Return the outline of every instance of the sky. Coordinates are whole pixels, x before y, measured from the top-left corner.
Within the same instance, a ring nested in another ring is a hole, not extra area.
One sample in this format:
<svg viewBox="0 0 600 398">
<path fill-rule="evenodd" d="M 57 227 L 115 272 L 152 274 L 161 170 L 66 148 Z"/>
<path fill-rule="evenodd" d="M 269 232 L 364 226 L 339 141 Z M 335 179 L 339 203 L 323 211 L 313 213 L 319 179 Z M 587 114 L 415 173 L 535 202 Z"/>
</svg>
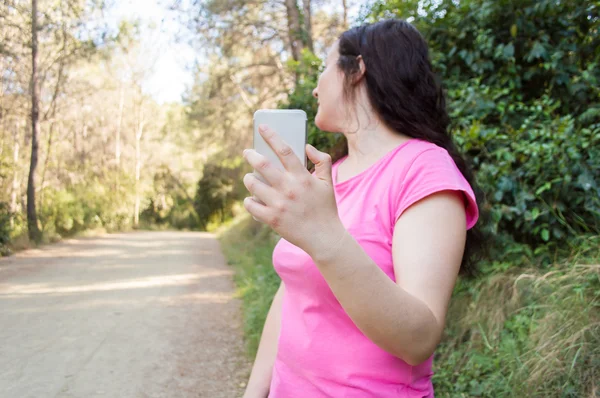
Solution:
<svg viewBox="0 0 600 398">
<path fill-rule="evenodd" d="M 187 35 L 184 25 L 179 21 L 177 12 L 168 9 L 169 2 L 157 0 L 117 0 L 107 12 L 106 17 L 111 25 L 116 27 L 122 19 L 132 20 L 139 19 L 142 24 L 142 46 L 154 48 L 160 55 L 157 59 L 153 72 L 142 89 L 159 103 L 174 102 L 179 102 L 187 86 L 191 85 L 193 78 L 193 66 L 196 59 L 196 53 L 192 47 L 179 37 Z M 153 34 L 147 26 L 155 25 L 158 32 Z"/>
<path fill-rule="evenodd" d="M 175 0 L 114 0 L 105 15 L 108 22 L 115 30 L 121 20 L 134 20 L 139 19 L 142 24 L 142 47 L 152 48 L 160 55 L 157 59 L 153 72 L 143 87 L 144 92 L 152 96 L 158 103 L 179 102 L 187 87 L 193 83 L 193 70 L 195 62 L 202 62 L 193 47 L 182 38 L 189 37 L 189 32 L 180 19 L 177 11 L 169 10 L 169 7 Z M 360 4 L 364 4 L 367 0 L 348 0 L 350 7 L 349 16 L 351 22 L 358 14 Z M 336 4 L 331 10 L 341 10 L 341 0 L 333 1 L 329 4 Z M 150 25 L 156 26 L 157 32 L 152 33 L 151 29 L 146 27 Z"/>
</svg>

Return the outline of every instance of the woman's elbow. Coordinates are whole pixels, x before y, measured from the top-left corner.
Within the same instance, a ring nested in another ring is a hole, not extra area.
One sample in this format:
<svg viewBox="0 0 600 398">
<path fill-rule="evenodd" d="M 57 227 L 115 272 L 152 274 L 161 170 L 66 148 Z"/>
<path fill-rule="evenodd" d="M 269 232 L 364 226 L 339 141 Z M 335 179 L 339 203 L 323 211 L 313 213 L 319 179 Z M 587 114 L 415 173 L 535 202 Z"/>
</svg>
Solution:
<svg viewBox="0 0 600 398">
<path fill-rule="evenodd" d="M 403 361 L 412 366 L 417 366 L 428 360 L 433 354 L 435 350 L 436 349 L 431 349 L 433 350 L 424 350 L 404 355 Z"/>
<path fill-rule="evenodd" d="M 441 333 L 435 327 L 424 330 L 417 330 L 413 333 L 411 333 L 412 338 L 407 341 L 401 342 L 397 345 L 401 346 L 394 355 L 401 359 L 408 364 L 412 366 L 417 366 L 428 360 L 434 353 L 441 339 Z"/>
</svg>

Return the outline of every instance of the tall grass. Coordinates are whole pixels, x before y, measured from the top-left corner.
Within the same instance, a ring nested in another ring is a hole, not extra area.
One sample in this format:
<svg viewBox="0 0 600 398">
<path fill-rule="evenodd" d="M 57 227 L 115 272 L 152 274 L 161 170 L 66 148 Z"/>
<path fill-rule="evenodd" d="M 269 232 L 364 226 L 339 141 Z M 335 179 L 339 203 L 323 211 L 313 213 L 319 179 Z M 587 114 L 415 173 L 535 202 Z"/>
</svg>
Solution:
<svg viewBox="0 0 600 398">
<path fill-rule="evenodd" d="M 600 376 L 600 236 L 580 240 L 578 249 L 568 258 L 543 271 L 537 268 L 518 268 L 490 275 L 473 282 L 461 283 L 456 289 L 448 312 L 446 334 L 434 361 L 436 391 L 440 396 L 517 397 L 596 397 L 600 392 L 598 382 Z"/>
<path fill-rule="evenodd" d="M 244 316 L 244 324 L 248 355 L 253 359 L 257 350 L 265 320 L 273 298 L 280 283 L 280 279 L 273 269 L 272 260 L 272 253 L 277 240 L 276 235 L 246 214 L 237 218 L 223 230 L 219 231 L 219 235 L 224 253 L 229 262 L 235 269 L 235 280 L 237 287 L 237 294 L 242 299 Z"/>
</svg>

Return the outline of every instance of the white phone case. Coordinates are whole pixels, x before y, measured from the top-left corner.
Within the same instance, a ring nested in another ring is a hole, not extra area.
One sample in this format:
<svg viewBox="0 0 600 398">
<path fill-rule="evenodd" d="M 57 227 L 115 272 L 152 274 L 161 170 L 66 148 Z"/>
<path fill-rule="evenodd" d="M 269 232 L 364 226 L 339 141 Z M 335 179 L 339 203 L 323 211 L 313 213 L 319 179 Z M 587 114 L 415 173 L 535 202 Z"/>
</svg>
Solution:
<svg viewBox="0 0 600 398">
<path fill-rule="evenodd" d="M 276 153 L 271 148 L 267 142 L 263 139 L 258 130 L 259 125 L 264 124 L 274 131 L 289 145 L 305 167 L 307 166 L 306 154 L 307 132 L 307 116 L 305 111 L 296 109 L 262 109 L 254 112 L 253 125 L 253 148 L 259 153 L 266 157 L 274 165 L 282 169 L 284 168 Z M 262 181 L 266 183 L 261 174 L 254 169 L 254 174 Z"/>
</svg>

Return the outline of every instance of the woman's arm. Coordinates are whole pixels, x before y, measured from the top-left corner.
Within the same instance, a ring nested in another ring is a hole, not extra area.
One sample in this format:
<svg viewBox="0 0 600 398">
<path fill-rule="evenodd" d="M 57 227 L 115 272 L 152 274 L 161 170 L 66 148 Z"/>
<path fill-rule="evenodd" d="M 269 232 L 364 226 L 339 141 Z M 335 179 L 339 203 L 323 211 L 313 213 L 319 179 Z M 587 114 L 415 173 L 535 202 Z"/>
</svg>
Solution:
<svg viewBox="0 0 600 398">
<path fill-rule="evenodd" d="M 337 244 L 322 247 L 317 251 L 310 253 L 339 302 L 360 330 L 378 346 L 412 365 L 420 364 L 432 355 L 442 336 L 448 303 L 455 284 L 463 254 L 466 238 L 466 216 L 462 196 L 452 191 L 444 191 L 432 195 L 414 204 L 402 214 L 396 224 L 393 239 L 393 253 L 394 267 L 397 283 L 393 282 L 373 261 L 363 249 L 343 227 L 331 231 Z"/>
<path fill-rule="evenodd" d="M 272 373 L 277 351 L 277 345 L 280 332 L 282 304 L 282 299 L 285 289 L 283 282 L 281 282 L 280 286 L 274 297 L 269 311 L 266 318 L 256 357 L 244 396 L 244 398 L 265 398 L 268 396 Z"/>
</svg>

